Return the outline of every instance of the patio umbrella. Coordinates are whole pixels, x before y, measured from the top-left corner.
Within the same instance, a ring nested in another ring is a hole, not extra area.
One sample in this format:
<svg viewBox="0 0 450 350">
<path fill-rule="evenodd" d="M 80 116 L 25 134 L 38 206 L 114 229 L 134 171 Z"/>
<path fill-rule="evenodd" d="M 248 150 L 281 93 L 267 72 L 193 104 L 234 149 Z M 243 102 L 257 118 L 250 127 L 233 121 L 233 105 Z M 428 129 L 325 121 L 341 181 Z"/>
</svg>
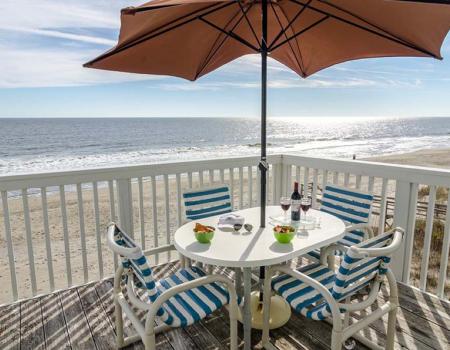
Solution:
<svg viewBox="0 0 450 350">
<path fill-rule="evenodd" d="M 440 47 L 450 27 L 450 8 L 448 0 L 426 1 L 422 0 L 207 0 L 154 0 L 137 7 L 124 8 L 121 12 L 121 26 L 118 44 L 106 53 L 85 64 L 86 67 L 127 72 L 176 76 L 193 81 L 231 61 L 248 54 L 259 54 L 261 58 L 261 160 L 259 166 L 261 173 L 261 226 L 265 227 L 266 183 L 266 132 L 267 58 L 271 57 L 305 78 L 320 70 L 341 62 L 358 59 L 376 57 L 408 56 L 441 58 Z"/>
<path fill-rule="evenodd" d="M 259 54 L 261 58 L 261 156 L 259 166 L 261 173 L 260 227 L 265 227 L 266 189 L 266 174 L 268 167 L 266 160 L 267 72 L 267 58 L 270 57 L 285 65 L 304 78 L 333 65 L 346 61 L 365 58 L 402 56 L 442 58 L 440 54 L 441 45 L 450 27 L 450 8 L 448 0 L 299 0 L 154 0 L 137 7 L 124 8 L 121 13 L 121 26 L 118 44 L 106 53 L 85 64 L 86 67 L 127 72 L 176 76 L 193 81 L 233 60 L 248 54 Z M 264 278 L 264 269 L 260 268 L 260 277 Z"/>
</svg>

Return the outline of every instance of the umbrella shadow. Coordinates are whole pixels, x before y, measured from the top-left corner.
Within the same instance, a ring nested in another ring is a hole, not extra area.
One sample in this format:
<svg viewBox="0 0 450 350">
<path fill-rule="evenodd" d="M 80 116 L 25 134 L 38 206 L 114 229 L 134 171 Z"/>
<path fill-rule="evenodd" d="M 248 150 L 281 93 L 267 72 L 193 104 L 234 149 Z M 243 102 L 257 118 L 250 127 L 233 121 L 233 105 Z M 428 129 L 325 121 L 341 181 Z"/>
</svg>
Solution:
<svg viewBox="0 0 450 350">
<path fill-rule="evenodd" d="M 246 248 L 242 254 L 240 258 L 241 262 L 243 260 L 245 261 L 248 257 L 253 248 L 254 248 L 255 244 L 256 243 L 263 232 L 264 230 L 264 228 L 258 228 L 258 229 L 253 237 L 251 241 Z"/>
</svg>

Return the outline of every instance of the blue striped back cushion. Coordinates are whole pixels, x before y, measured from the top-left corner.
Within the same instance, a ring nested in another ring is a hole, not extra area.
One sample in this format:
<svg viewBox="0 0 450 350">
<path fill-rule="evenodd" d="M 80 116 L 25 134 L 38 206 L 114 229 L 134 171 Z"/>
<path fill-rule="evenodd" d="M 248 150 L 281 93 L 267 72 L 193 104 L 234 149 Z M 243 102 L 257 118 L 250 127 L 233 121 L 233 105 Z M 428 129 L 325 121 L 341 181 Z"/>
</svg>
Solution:
<svg viewBox="0 0 450 350">
<path fill-rule="evenodd" d="M 360 191 L 332 185 L 327 185 L 324 192 L 320 210 L 336 216 L 346 222 L 351 224 L 364 223 L 368 223 L 373 199 L 372 195 Z"/>
<path fill-rule="evenodd" d="M 197 191 L 185 192 L 183 195 L 185 210 L 185 215 L 188 220 L 196 220 L 212 216 L 231 212 L 232 210 L 231 198 L 228 186 L 222 186 L 212 188 L 195 190 Z"/>
<path fill-rule="evenodd" d="M 158 291 L 154 280 L 152 275 L 152 271 L 149 266 L 146 258 L 141 252 L 140 256 L 131 258 L 126 256 L 121 256 L 122 260 L 122 264 L 125 270 L 130 268 L 133 272 L 134 282 L 137 287 L 146 289 L 148 293 L 149 298 L 151 302 L 154 302 L 158 296 Z M 116 227 L 114 235 L 115 240 L 117 244 L 129 248 L 134 248 L 138 246 L 130 236 Z"/>
<path fill-rule="evenodd" d="M 354 250 L 350 248 L 343 257 L 341 264 L 336 275 L 335 283 L 333 287 L 333 296 L 338 300 L 342 299 L 371 283 L 375 279 L 377 275 L 384 275 L 390 262 L 390 257 L 382 256 L 362 258 L 357 255 Z M 392 242 L 393 236 L 393 232 L 389 232 L 378 236 L 353 246 L 355 247 L 368 248 L 379 248 L 388 246 Z"/>
</svg>

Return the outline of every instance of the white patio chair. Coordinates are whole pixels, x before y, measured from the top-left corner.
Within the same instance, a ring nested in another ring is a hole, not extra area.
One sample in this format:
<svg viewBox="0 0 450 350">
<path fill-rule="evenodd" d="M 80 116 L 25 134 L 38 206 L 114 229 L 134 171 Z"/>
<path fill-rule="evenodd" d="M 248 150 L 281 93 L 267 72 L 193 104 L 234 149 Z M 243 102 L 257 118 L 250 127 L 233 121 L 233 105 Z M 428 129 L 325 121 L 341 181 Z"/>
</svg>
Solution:
<svg viewBox="0 0 450 350">
<path fill-rule="evenodd" d="M 265 284 L 263 344 L 268 344 L 269 336 L 268 324 L 270 308 L 268 296 L 271 292 L 271 287 L 287 301 L 295 311 L 310 319 L 317 320 L 331 319 L 333 327 L 331 345 L 332 350 L 341 349 L 343 343 L 351 337 L 358 339 L 374 350 L 383 348 L 356 333 L 387 313 L 389 314 L 388 319 L 386 349 L 393 349 L 394 343 L 396 313 L 398 305 L 398 296 L 396 280 L 389 266 L 391 257 L 399 248 L 402 242 L 404 232 L 400 227 L 393 230 L 348 248 L 337 244 L 330 246 L 322 257 L 321 263 L 312 263 L 294 271 L 285 265 L 276 266 L 267 268 Z M 365 316 L 364 310 L 376 302 L 381 286 L 386 279 L 388 283 L 390 293 L 388 301 L 371 313 Z M 336 248 L 345 252 L 337 273 L 325 265 L 326 254 L 334 254 Z M 369 287 L 369 294 L 361 301 L 351 302 L 351 298 L 360 290 Z M 361 311 L 361 320 L 349 325 L 349 313 Z M 282 273 L 272 279 L 274 272 Z"/>
<path fill-rule="evenodd" d="M 181 269 L 170 276 L 154 281 L 152 271 L 148 265 L 145 254 L 129 235 L 124 232 L 113 223 L 108 227 L 107 236 L 108 247 L 121 256 L 122 262 L 115 273 L 114 284 L 114 294 L 116 335 L 117 347 L 121 348 L 141 339 L 146 350 L 152 350 L 156 348 L 155 335 L 172 327 L 182 327 L 190 325 L 200 320 L 225 305 L 229 304 L 230 330 L 230 349 L 237 350 L 237 295 L 232 281 L 224 276 L 216 275 L 208 275 L 198 267 L 192 267 Z M 124 338 L 122 310 L 130 320 L 137 334 Z M 140 322 L 138 315 L 133 311 L 133 307 L 146 312 L 145 323 Z M 136 287 L 146 292 L 147 301 L 143 301 L 136 293 Z M 122 292 L 122 284 L 125 284 L 127 299 Z M 159 320 L 159 325 L 155 326 L 155 320 Z"/>
<path fill-rule="evenodd" d="M 228 186 L 224 184 L 216 186 L 199 188 L 197 189 L 190 189 L 183 193 L 184 215 L 185 221 L 192 221 L 227 213 L 232 212 L 233 208 L 231 201 L 230 191 Z M 182 266 L 190 266 L 192 261 L 180 255 L 180 259 Z M 213 267 L 208 265 L 204 269 L 209 273 L 211 273 Z M 235 271 L 237 279 L 240 280 L 240 272 L 236 269 Z M 203 264 L 196 263 L 201 267 Z"/>
<path fill-rule="evenodd" d="M 339 244 L 348 247 L 360 243 L 366 239 L 373 237 L 373 232 L 370 226 L 370 218 L 373 201 L 373 195 L 365 192 L 340 186 L 327 184 L 324 190 L 321 203 L 320 210 L 333 215 L 344 221 L 346 225 L 346 232 L 344 237 L 339 242 Z M 320 250 L 314 250 L 304 255 L 308 259 L 316 262 L 320 261 Z M 331 258 L 330 263 L 330 267 L 334 262 Z M 337 252 L 339 256 L 341 253 Z"/>
</svg>

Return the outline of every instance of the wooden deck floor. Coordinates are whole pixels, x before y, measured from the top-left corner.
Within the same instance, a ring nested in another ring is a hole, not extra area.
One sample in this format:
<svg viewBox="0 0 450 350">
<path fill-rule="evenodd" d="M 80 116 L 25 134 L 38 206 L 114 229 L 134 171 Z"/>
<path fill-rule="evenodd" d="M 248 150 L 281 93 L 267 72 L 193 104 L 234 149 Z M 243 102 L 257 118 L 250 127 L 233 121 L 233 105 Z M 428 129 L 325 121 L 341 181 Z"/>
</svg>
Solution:
<svg viewBox="0 0 450 350">
<path fill-rule="evenodd" d="M 112 297 L 112 279 L 106 279 L 102 281 L 1 307 L 0 312 L 0 349 L 114 349 L 115 340 L 114 319 Z M 401 293 L 401 308 L 398 313 L 396 349 L 450 349 L 450 303 L 419 292 L 403 285 L 399 285 Z M 157 336 L 158 349 L 164 350 L 191 349 L 226 349 L 228 342 L 228 319 L 226 313 L 217 312 L 198 324 L 182 329 L 176 329 Z M 283 327 L 272 332 L 272 342 L 279 350 L 296 349 L 329 349 L 331 327 L 326 323 L 309 320 L 294 314 L 291 320 Z M 363 333 L 383 345 L 385 338 L 386 320 L 381 320 Z M 175 263 L 156 267 L 154 272 L 160 276 L 168 273 L 177 267 Z M 252 339 L 255 344 L 260 340 L 260 332 L 254 330 Z M 142 343 L 136 343 L 127 349 L 143 349 Z M 358 344 L 357 349 L 365 349 L 363 345 Z M 130 332 L 129 323 L 125 323 L 129 326 L 126 330 Z"/>
</svg>

